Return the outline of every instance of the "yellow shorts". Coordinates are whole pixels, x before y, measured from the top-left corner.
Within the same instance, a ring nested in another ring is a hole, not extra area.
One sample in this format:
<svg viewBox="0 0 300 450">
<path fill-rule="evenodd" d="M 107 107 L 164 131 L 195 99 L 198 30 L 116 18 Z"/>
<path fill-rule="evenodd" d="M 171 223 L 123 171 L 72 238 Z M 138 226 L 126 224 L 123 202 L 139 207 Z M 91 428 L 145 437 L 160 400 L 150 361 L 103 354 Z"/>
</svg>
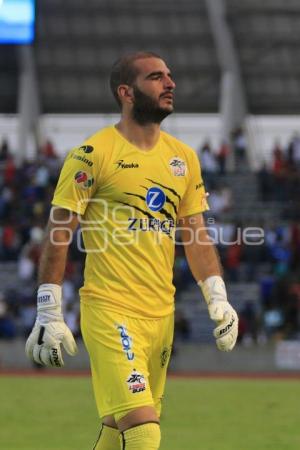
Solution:
<svg viewBox="0 0 300 450">
<path fill-rule="evenodd" d="M 145 319 L 133 318 L 102 309 L 94 305 L 81 304 L 81 327 L 84 341 L 90 357 L 94 392 L 98 411 L 100 417 L 115 414 L 138 407 L 150 405 L 154 406 L 159 417 L 166 378 L 166 374 L 173 341 L 174 314 L 158 319 Z"/>
</svg>

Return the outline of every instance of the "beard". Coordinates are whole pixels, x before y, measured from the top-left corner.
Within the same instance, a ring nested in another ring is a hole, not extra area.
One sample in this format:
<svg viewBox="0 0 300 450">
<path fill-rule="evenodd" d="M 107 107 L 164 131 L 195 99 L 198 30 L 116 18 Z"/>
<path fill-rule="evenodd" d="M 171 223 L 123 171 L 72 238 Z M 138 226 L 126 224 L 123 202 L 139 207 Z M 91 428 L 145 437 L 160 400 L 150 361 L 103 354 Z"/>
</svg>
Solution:
<svg viewBox="0 0 300 450">
<path fill-rule="evenodd" d="M 159 106 L 158 102 L 149 96 L 143 93 L 137 86 L 133 86 L 134 98 L 134 102 L 132 112 L 133 119 L 140 125 L 146 125 L 151 123 L 160 124 L 167 116 L 173 112 L 173 108 L 163 108 Z"/>
</svg>

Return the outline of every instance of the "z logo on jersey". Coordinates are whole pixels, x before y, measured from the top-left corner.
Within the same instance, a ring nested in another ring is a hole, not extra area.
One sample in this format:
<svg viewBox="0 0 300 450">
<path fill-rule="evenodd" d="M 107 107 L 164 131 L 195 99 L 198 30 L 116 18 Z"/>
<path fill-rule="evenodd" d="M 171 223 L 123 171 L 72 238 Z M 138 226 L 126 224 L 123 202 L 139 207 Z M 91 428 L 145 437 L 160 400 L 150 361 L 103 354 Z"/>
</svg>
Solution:
<svg viewBox="0 0 300 450">
<path fill-rule="evenodd" d="M 155 211 L 156 212 L 160 211 L 162 209 L 164 205 L 166 200 L 166 196 L 164 192 L 161 188 L 157 187 L 152 187 L 148 189 L 146 196 L 146 204 L 151 211 Z"/>
</svg>

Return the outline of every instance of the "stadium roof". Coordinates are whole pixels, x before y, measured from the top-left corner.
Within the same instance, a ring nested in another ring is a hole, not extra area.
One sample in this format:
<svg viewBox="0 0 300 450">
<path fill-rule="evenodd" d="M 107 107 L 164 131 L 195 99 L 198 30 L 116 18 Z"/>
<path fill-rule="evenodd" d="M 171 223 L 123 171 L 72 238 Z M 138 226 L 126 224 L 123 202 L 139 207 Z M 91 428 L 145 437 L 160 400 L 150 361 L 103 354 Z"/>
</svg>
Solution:
<svg viewBox="0 0 300 450">
<path fill-rule="evenodd" d="M 177 82 L 176 111 L 181 112 L 217 112 L 219 107 L 221 71 L 217 57 L 213 32 L 211 28 L 205 0 L 123 0 L 39 0 L 37 11 L 37 36 L 34 49 L 42 111 L 48 113 L 72 113 L 115 112 L 117 108 L 109 89 L 108 80 L 111 64 L 124 52 L 143 49 L 155 51 L 163 56 L 171 68 Z M 296 0 L 223 0 L 227 8 L 227 19 L 237 51 L 249 112 L 257 114 L 300 113 L 300 70 L 298 66 L 298 56 L 300 49 L 300 2 Z M 0 112 L 15 112 L 17 105 L 17 81 L 18 61 L 16 48 L 3 45 L 0 49 Z"/>
</svg>

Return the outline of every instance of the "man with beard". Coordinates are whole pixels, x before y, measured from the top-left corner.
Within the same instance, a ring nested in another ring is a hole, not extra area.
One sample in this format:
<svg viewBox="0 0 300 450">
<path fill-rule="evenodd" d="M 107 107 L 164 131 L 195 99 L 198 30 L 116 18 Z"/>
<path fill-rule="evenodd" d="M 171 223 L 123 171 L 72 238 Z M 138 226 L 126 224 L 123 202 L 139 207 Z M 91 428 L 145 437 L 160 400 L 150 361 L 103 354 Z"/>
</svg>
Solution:
<svg viewBox="0 0 300 450">
<path fill-rule="evenodd" d="M 158 450 L 160 443 L 159 419 L 168 363 L 173 340 L 174 288 L 172 281 L 176 221 L 182 225 L 181 233 L 189 265 L 208 305 L 209 316 L 218 323 L 214 333 L 218 348 L 227 352 L 234 347 L 237 335 L 237 315 L 228 302 L 217 255 L 205 229 L 202 212 L 208 208 L 197 155 L 192 149 L 160 129 L 160 122 L 173 111 L 174 82 L 169 69 L 158 55 L 146 51 L 123 56 L 112 68 L 110 83 L 112 91 L 121 109 L 121 119 L 118 124 L 101 130 L 81 145 L 70 152 L 64 164 L 53 199 L 46 240 L 39 270 L 38 311 L 36 323 L 26 345 L 27 355 L 36 362 L 48 366 L 63 366 L 61 343 L 69 354 L 76 354 L 76 345 L 70 331 L 64 322 L 61 310 L 61 287 L 69 245 L 74 230 L 80 223 L 86 252 L 84 284 L 80 290 L 81 304 L 81 329 L 90 358 L 94 391 L 99 415 L 102 420 L 101 430 L 94 450 Z"/>
</svg>

